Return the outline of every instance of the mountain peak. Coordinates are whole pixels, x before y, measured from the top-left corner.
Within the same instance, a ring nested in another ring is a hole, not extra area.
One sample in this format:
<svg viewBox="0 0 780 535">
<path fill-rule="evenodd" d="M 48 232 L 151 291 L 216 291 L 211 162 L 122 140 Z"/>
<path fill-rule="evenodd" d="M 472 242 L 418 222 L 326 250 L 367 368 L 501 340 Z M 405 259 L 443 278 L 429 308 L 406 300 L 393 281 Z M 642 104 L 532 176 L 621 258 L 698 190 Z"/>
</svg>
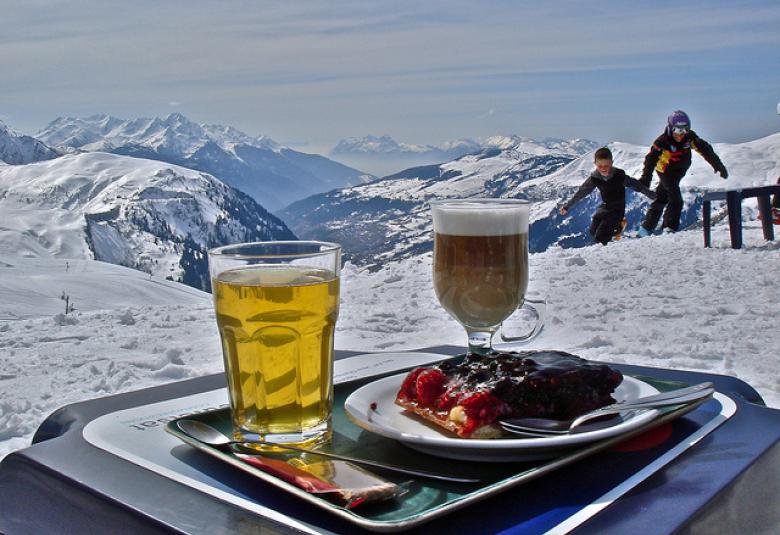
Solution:
<svg viewBox="0 0 780 535">
<path fill-rule="evenodd" d="M 259 143 L 252 137 L 232 127 L 201 124 L 195 122 L 179 112 L 174 112 L 162 117 L 123 119 L 106 114 L 95 114 L 84 118 L 58 117 L 37 135 L 52 146 L 75 148 L 82 148 L 86 150 L 110 150 L 115 147 L 134 146 L 179 153 L 186 157 L 194 153 L 208 142 L 214 142 L 225 150 L 230 150 L 233 144 L 240 143 L 268 148 L 271 144 L 276 148 L 280 147 L 269 138 L 262 136 Z"/>
<path fill-rule="evenodd" d="M 173 126 L 185 125 L 195 124 L 195 123 L 182 114 L 178 112 L 172 112 L 165 117 L 163 121 L 165 124 Z"/>
<path fill-rule="evenodd" d="M 4 162 L 11 165 L 21 165 L 39 161 L 52 159 L 61 155 L 57 152 L 39 140 L 30 136 L 18 134 L 4 123 L 0 120 L 0 162 Z"/>
<path fill-rule="evenodd" d="M 330 153 L 335 154 L 351 154 L 349 153 L 380 154 L 421 153 L 436 149 L 432 147 L 398 142 L 390 136 L 386 134 L 379 136 L 370 134 L 360 138 L 352 137 L 341 140 Z"/>
<path fill-rule="evenodd" d="M 120 120 L 108 114 L 93 114 L 85 119 L 92 122 L 107 122 L 111 120 Z"/>
</svg>

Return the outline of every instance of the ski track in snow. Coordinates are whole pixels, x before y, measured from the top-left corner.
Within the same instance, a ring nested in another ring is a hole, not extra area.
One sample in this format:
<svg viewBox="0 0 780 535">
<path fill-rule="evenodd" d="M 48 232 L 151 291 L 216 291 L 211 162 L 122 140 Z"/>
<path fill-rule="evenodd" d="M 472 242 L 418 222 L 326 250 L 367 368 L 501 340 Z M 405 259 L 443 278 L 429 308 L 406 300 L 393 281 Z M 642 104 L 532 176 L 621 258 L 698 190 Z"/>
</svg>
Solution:
<svg viewBox="0 0 780 535">
<path fill-rule="evenodd" d="M 780 265 L 780 242 L 764 242 L 757 221 L 745 221 L 745 249 L 730 250 L 726 225 L 719 225 L 713 233 L 714 249 L 703 249 L 700 229 L 579 249 L 554 248 L 531 256 L 531 290 L 547 299 L 547 323 L 541 336 L 524 348 L 566 350 L 587 358 L 613 362 L 703 371 L 740 377 L 758 390 L 769 406 L 780 407 L 780 380 L 776 373 L 780 359 L 775 345 L 780 298 L 776 267 Z M 35 259 L 14 260 L 4 257 L 0 267 L 5 276 L 0 284 L 0 457 L 28 445 L 41 422 L 58 408 L 71 403 L 222 371 L 221 350 L 209 295 L 127 270 L 120 284 L 137 290 L 117 292 L 113 307 L 106 308 L 105 285 L 73 296 L 79 310 L 64 316 L 59 294 L 67 278 L 88 271 L 91 277 L 117 276 L 118 266 L 98 268 L 97 263 L 73 260 L 68 274 L 62 268 L 63 260 Z M 347 264 L 342 274 L 342 299 L 336 339 L 337 348 L 362 351 L 394 351 L 466 343 L 462 328 L 439 307 L 430 280 L 430 254 L 387 266 L 374 274 Z"/>
</svg>

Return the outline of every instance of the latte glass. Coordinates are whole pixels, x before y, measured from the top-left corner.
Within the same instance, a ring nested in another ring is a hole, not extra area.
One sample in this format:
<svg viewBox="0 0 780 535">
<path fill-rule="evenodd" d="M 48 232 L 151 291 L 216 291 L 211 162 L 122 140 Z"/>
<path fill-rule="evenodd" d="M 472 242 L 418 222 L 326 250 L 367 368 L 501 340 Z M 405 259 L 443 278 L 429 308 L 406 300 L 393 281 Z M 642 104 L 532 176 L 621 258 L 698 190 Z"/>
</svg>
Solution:
<svg viewBox="0 0 780 535">
<path fill-rule="evenodd" d="M 209 251 L 209 266 L 217 322 L 222 343 L 235 440 L 311 445 L 329 440 L 331 435 L 331 416 L 333 401 L 333 375 L 334 335 L 339 306 L 340 245 L 331 243 L 298 241 L 250 243 L 226 246 Z"/>
<path fill-rule="evenodd" d="M 539 308 L 525 301 L 529 276 L 528 257 L 529 201 L 516 199 L 451 199 L 431 202 L 434 236 L 433 283 L 437 298 L 444 309 L 466 329 L 470 352 L 485 354 L 492 350 L 492 340 L 504 321 L 520 308 L 528 309 L 534 316 L 534 327 L 529 333 L 518 337 L 500 336 L 504 342 L 521 342 L 530 340 L 540 332 L 543 325 L 543 318 Z"/>
</svg>

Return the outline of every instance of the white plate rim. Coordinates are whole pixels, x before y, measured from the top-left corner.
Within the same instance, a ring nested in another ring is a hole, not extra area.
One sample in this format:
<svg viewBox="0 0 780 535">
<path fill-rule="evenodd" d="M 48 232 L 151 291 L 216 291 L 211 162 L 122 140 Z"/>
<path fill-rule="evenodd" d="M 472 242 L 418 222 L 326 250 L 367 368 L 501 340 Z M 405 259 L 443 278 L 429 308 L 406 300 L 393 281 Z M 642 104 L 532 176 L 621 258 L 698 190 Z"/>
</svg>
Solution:
<svg viewBox="0 0 780 535">
<path fill-rule="evenodd" d="M 528 450 L 558 449 L 572 447 L 625 433 L 652 421 L 659 414 L 656 409 L 634 415 L 621 423 L 611 427 L 569 435 L 537 438 L 467 439 L 447 436 L 447 432 L 422 423 L 420 418 L 404 413 L 404 409 L 394 403 L 395 395 L 408 372 L 379 379 L 362 386 L 351 393 L 345 401 L 344 408 L 347 417 L 356 425 L 367 431 L 414 446 L 421 446 L 430 451 L 439 448 L 452 450 L 494 452 L 498 454 Z M 635 389 L 643 396 L 660 392 L 656 388 L 641 380 L 625 375 L 623 381 L 616 391 L 619 395 L 621 390 Z M 409 420 L 409 427 L 416 428 L 424 425 L 426 433 L 404 431 L 386 423 L 388 417 L 398 417 Z M 385 411 L 391 411 L 387 417 L 376 417 Z M 377 404 L 375 410 L 369 406 L 373 403 Z M 617 396 L 618 402 L 625 397 Z M 380 392 L 384 396 L 376 396 Z"/>
</svg>

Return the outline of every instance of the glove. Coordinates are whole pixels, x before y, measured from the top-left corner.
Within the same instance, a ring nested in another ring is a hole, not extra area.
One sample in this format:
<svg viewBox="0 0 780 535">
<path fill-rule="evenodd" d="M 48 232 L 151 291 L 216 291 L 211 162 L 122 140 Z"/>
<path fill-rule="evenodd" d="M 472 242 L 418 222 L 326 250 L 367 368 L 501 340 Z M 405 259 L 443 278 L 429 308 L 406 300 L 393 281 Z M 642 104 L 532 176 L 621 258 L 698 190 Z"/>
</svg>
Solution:
<svg viewBox="0 0 780 535">
<path fill-rule="evenodd" d="M 726 166 L 721 166 L 717 169 L 715 169 L 715 172 L 720 174 L 723 179 L 727 179 L 728 177 L 728 172 L 725 167 Z"/>
</svg>

